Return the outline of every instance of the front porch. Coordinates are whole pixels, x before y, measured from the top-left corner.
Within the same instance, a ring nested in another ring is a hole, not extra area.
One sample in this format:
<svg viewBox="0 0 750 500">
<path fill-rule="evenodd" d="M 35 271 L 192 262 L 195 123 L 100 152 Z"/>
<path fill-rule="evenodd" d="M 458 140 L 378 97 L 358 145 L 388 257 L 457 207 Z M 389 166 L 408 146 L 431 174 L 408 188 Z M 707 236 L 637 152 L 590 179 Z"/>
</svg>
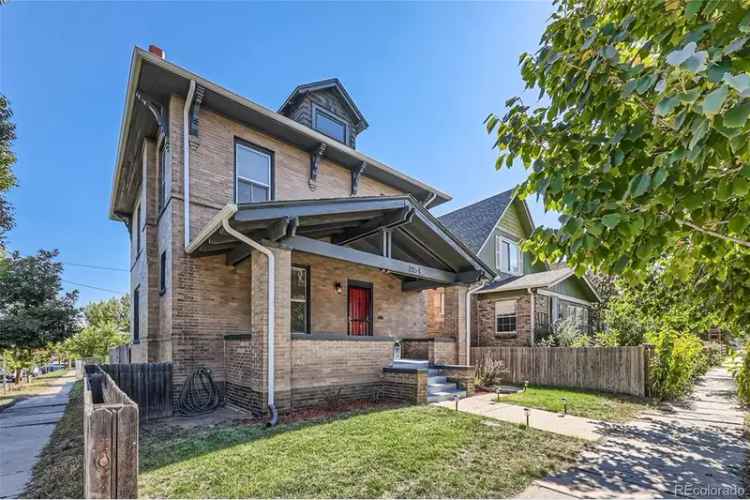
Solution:
<svg viewBox="0 0 750 500">
<path fill-rule="evenodd" d="M 271 399 L 279 411 L 323 405 L 333 400 L 383 398 L 393 394 L 383 369 L 393 364 L 396 345 L 407 346 L 423 343 L 428 346 L 428 359 L 435 364 L 455 365 L 467 362 L 466 293 L 469 285 L 487 273 L 479 261 L 449 235 L 432 216 L 410 197 L 371 198 L 272 202 L 240 207 L 228 220 L 230 227 L 266 247 L 274 264 L 269 277 L 269 257 L 234 237 L 221 223 L 211 222 L 199 237 L 202 242 L 193 249 L 195 257 L 224 255 L 228 266 L 243 266 L 250 262 L 250 333 L 224 336 L 225 395 L 228 403 L 260 414 Z M 450 291 L 445 307 L 456 320 L 443 339 L 428 340 L 426 290 L 437 286 Z M 268 322 L 269 296 L 273 297 L 273 323 Z M 269 398 L 269 387 L 273 387 L 273 398 Z"/>
</svg>

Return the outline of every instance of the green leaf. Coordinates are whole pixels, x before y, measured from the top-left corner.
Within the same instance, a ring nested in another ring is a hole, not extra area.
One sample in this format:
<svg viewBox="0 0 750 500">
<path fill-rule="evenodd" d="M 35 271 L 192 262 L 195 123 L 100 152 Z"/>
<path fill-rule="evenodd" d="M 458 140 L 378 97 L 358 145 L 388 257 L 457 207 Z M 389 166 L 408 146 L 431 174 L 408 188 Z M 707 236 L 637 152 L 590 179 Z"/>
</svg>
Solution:
<svg viewBox="0 0 750 500">
<path fill-rule="evenodd" d="M 722 85 L 722 86 L 711 92 L 704 98 L 702 107 L 703 109 L 703 113 L 708 116 L 713 116 L 719 112 L 729 92 L 727 85 Z"/>
<path fill-rule="evenodd" d="M 732 195 L 733 190 L 732 189 L 732 184 L 726 179 L 722 179 L 719 184 L 716 194 L 716 198 L 720 201 L 724 202 L 730 199 Z"/>
<path fill-rule="evenodd" d="M 723 77 L 723 81 L 728 85 L 741 94 L 742 94 L 750 90 L 750 75 L 744 73 L 736 75 L 732 75 L 726 72 Z"/>
<path fill-rule="evenodd" d="M 694 54 L 697 47 L 697 45 L 695 42 L 691 42 L 687 44 L 681 49 L 678 49 L 668 54 L 666 58 L 666 62 L 671 65 L 676 66 L 680 65 L 686 61 Z"/>
<path fill-rule="evenodd" d="M 688 0 L 685 6 L 685 17 L 689 18 L 694 17 L 699 13 L 703 3 L 703 0 Z"/>
<path fill-rule="evenodd" d="M 728 227 L 729 231 L 736 234 L 742 234 L 748 226 L 750 219 L 746 216 L 742 214 L 735 215 L 729 222 Z"/>
<path fill-rule="evenodd" d="M 733 106 L 724 116 L 723 125 L 729 128 L 739 128 L 744 126 L 750 114 L 750 99 L 747 99 Z"/>
<path fill-rule="evenodd" d="M 738 26 L 739 31 L 743 33 L 750 33 L 750 13 L 749 13 L 743 17 Z"/>
<path fill-rule="evenodd" d="M 679 98 L 676 96 L 672 96 L 667 98 L 662 99 L 657 105 L 655 111 L 658 116 L 666 116 L 672 113 L 672 112 L 679 103 Z"/>
<path fill-rule="evenodd" d="M 622 215 L 615 213 L 611 213 L 613 214 L 608 214 L 604 216 L 601 220 L 602 224 L 610 229 L 614 228 L 619 224 L 622 219 Z"/>
<path fill-rule="evenodd" d="M 692 73 L 698 73 L 703 71 L 707 68 L 708 52 L 706 51 L 701 51 L 696 53 L 690 57 L 682 64 L 679 66 Z"/>
<path fill-rule="evenodd" d="M 734 194 L 740 197 L 744 197 L 746 195 L 750 192 L 750 182 L 747 178 L 742 176 L 739 176 L 735 178 L 733 185 L 733 190 Z"/>
<path fill-rule="evenodd" d="M 692 129 L 692 137 L 688 147 L 689 150 L 693 150 L 699 141 L 704 138 L 709 128 L 709 122 L 706 118 L 699 117 L 694 123 Z"/>
<path fill-rule="evenodd" d="M 667 169 L 663 168 L 659 168 L 654 174 L 652 184 L 653 184 L 653 188 L 657 188 L 663 184 L 668 177 L 668 173 Z"/>
<path fill-rule="evenodd" d="M 636 79 L 631 79 L 623 86 L 622 93 L 623 98 L 626 98 L 630 96 L 635 90 L 638 84 L 638 80 Z"/>
<path fill-rule="evenodd" d="M 729 55 L 742 49 L 750 37 L 738 37 L 732 41 L 729 45 L 725 47 L 722 53 L 725 56 Z"/>
<path fill-rule="evenodd" d="M 647 173 L 643 173 L 637 177 L 637 181 L 635 183 L 635 187 L 632 192 L 632 196 L 636 198 L 641 196 L 647 192 L 650 186 L 651 180 L 651 176 Z"/>
</svg>

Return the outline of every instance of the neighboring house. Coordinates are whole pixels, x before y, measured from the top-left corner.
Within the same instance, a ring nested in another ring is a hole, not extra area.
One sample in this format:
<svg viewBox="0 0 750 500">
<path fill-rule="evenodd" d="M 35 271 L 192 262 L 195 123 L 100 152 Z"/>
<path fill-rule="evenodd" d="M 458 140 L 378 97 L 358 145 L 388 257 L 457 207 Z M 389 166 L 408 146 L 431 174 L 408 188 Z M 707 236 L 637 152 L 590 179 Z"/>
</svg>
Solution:
<svg viewBox="0 0 750 500">
<path fill-rule="evenodd" d="M 542 263 L 534 261 L 533 257 L 521 251 L 520 244 L 535 228 L 527 203 L 516 197 L 515 190 L 509 190 L 441 216 L 439 220 L 457 236 L 490 267 L 496 271 L 495 279 L 472 294 L 472 328 L 471 337 L 473 346 L 532 346 L 547 333 L 555 322 L 569 318 L 581 329 L 590 330 L 590 307 L 599 300 L 593 286 L 584 278 L 578 278 L 568 267 L 556 266 L 552 270 Z M 430 304 L 436 303 L 436 298 L 429 297 Z"/>
<path fill-rule="evenodd" d="M 296 87 L 276 113 L 165 60 L 160 49 L 153 47 L 147 52 L 136 48 L 132 60 L 111 196 L 110 216 L 125 223 L 131 233 L 132 362 L 173 362 L 175 393 L 197 367 L 209 367 L 229 404 L 262 413 L 270 406 L 286 409 L 317 405 L 334 395 L 342 399 L 372 396 L 374 391 L 411 391 L 383 379 L 384 369 L 392 363 L 398 340 L 405 351 L 421 351 L 432 363 L 467 364 L 469 344 L 466 329 L 467 291 L 472 284 L 495 273 L 427 210 L 451 199 L 448 195 L 354 149 L 357 136 L 369 125 L 341 83 L 334 79 Z M 444 288 L 444 324 L 440 339 L 428 338 L 427 289 Z"/>
</svg>

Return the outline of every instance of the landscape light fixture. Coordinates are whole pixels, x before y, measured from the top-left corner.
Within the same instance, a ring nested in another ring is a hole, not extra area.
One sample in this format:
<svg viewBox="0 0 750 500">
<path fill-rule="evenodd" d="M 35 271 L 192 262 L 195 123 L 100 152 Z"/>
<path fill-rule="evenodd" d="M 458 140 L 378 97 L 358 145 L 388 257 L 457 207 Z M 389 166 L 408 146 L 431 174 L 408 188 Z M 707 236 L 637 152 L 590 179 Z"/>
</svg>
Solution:
<svg viewBox="0 0 750 500">
<path fill-rule="evenodd" d="M 496 400 L 499 404 L 500 400 L 501 388 L 499 386 L 495 388 L 496 392 Z"/>
<path fill-rule="evenodd" d="M 567 403 L 568 405 L 567 398 L 562 397 L 564 398 L 561 398 L 561 401 L 563 405 L 563 416 L 566 416 L 567 414 L 567 408 L 568 410 Z"/>
<path fill-rule="evenodd" d="M 528 385 L 529 383 L 527 379 L 524 383 L 524 386 L 523 391 L 526 392 L 528 388 Z"/>
<path fill-rule="evenodd" d="M 336 293 L 339 295 L 341 295 L 343 291 L 343 288 L 340 282 L 335 282 L 334 286 L 335 288 Z"/>
<path fill-rule="evenodd" d="M 530 428 L 529 419 L 530 413 L 530 409 L 528 408 L 524 408 L 525 417 L 526 423 L 526 427 L 527 429 Z"/>
<path fill-rule="evenodd" d="M 455 406 L 455 410 L 458 411 L 459 409 L 459 396 L 457 395 L 454 396 Z"/>
</svg>

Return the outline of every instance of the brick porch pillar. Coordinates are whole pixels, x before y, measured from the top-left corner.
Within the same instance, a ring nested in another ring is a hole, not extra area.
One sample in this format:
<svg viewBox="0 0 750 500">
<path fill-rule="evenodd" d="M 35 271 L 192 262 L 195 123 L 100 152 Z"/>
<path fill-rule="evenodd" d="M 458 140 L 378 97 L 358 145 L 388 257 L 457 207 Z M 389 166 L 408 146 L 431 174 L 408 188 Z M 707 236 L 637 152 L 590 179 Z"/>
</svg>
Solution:
<svg viewBox="0 0 750 500">
<path fill-rule="evenodd" d="M 290 311 L 291 250 L 282 248 L 270 248 L 275 258 L 275 321 L 274 325 L 275 353 L 274 359 L 275 367 L 275 401 L 277 409 L 286 409 L 290 407 L 291 387 L 291 356 Z M 267 256 L 254 250 L 251 256 L 252 261 L 251 280 L 251 321 L 254 347 L 259 351 L 261 361 L 258 365 L 262 368 L 256 376 L 258 391 L 263 398 L 262 407 L 267 411 L 267 372 L 268 348 L 267 297 L 268 271 Z"/>
<path fill-rule="evenodd" d="M 467 337 L 468 333 L 466 329 L 466 295 L 468 291 L 468 287 L 458 285 L 445 288 L 445 313 L 444 317 L 445 331 L 446 335 L 456 339 L 457 344 L 456 349 L 457 355 L 456 364 L 467 365 Z"/>
</svg>

